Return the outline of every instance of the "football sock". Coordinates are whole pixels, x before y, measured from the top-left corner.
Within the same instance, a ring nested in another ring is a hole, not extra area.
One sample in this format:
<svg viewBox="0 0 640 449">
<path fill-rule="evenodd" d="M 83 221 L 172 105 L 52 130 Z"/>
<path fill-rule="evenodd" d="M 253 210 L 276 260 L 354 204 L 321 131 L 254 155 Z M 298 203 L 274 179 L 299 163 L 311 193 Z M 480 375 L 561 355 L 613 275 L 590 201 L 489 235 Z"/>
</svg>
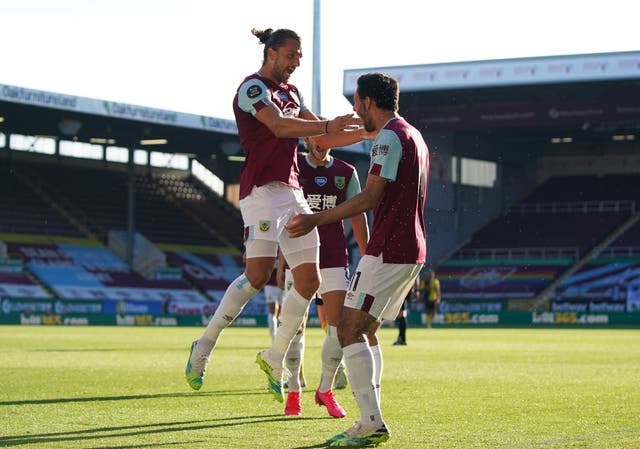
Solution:
<svg viewBox="0 0 640 449">
<path fill-rule="evenodd" d="M 301 364 L 304 352 L 305 341 L 304 336 L 304 332 L 299 332 L 294 337 L 290 345 L 285 358 L 285 363 L 288 370 L 290 371 L 291 375 L 289 379 L 289 386 L 288 388 L 290 392 L 298 392 L 301 390 L 300 375 Z"/>
<path fill-rule="evenodd" d="M 337 336 L 337 328 L 334 326 L 328 326 L 323 344 L 321 356 L 322 362 L 322 368 L 319 391 L 324 393 L 329 390 L 331 390 L 335 375 L 339 365 L 342 360 L 343 352 Z"/>
<path fill-rule="evenodd" d="M 294 285 L 287 293 L 283 301 L 280 316 L 280 324 L 270 349 L 271 355 L 283 360 L 286 353 L 292 340 L 300 328 L 310 304 L 310 301 L 306 299 L 298 293 Z"/>
<path fill-rule="evenodd" d="M 277 327 L 277 318 L 275 314 L 270 312 L 269 311 L 267 321 L 268 323 L 269 333 L 271 337 L 272 341 L 273 341 Z"/>
<path fill-rule="evenodd" d="M 401 316 L 401 317 L 396 318 L 395 322 L 398 327 L 399 333 L 398 340 L 404 342 L 406 342 L 406 337 L 407 321 L 405 317 Z"/>
<path fill-rule="evenodd" d="M 355 343 L 343 348 L 348 377 L 354 396 L 360 410 L 360 423 L 374 424 L 376 427 L 380 427 L 384 424 L 377 397 L 373 379 L 374 373 L 374 363 L 371 351 L 367 343 Z"/>
<path fill-rule="evenodd" d="M 378 401 L 380 405 L 381 397 L 380 393 L 381 391 L 381 381 L 383 370 L 383 357 L 380 344 L 374 346 L 370 346 L 371 351 L 373 358 L 374 368 L 373 377 L 374 385 Z"/>
<path fill-rule="evenodd" d="M 229 285 L 216 311 L 207 326 L 203 334 L 198 341 L 198 350 L 203 354 L 208 354 L 213 350 L 222 331 L 239 315 L 246 304 L 258 291 L 250 283 L 243 273 Z"/>
</svg>

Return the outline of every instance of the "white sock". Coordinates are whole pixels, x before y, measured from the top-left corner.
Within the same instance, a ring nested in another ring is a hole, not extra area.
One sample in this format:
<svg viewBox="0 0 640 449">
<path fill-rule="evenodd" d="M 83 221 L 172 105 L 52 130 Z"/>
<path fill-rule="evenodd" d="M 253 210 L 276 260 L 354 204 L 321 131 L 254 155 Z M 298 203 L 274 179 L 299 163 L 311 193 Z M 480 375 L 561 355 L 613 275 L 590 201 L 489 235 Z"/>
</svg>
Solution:
<svg viewBox="0 0 640 449">
<path fill-rule="evenodd" d="M 270 355 L 275 359 L 283 360 L 291 342 L 300 328 L 309 307 L 310 301 L 306 299 L 298 293 L 294 286 L 289 290 L 284 298 L 280 314 L 280 324 L 270 349 Z"/>
<path fill-rule="evenodd" d="M 381 388 L 381 381 L 383 370 L 383 357 L 380 344 L 374 346 L 370 346 L 373 358 L 374 364 L 374 375 L 373 379 L 374 381 L 374 385 L 379 405 L 381 402 L 381 394 L 380 396 Z"/>
<path fill-rule="evenodd" d="M 347 368 L 349 382 L 356 401 L 360 409 L 360 422 L 364 424 L 373 424 L 377 429 L 384 424 L 373 381 L 374 363 L 371 351 L 367 343 L 355 343 L 343 348 L 344 357 Z"/>
<path fill-rule="evenodd" d="M 304 337 L 304 332 L 299 332 L 294 337 L 290 345 L 285 358 L 285 363 L 287 368 L 291 374 L 289 378 L 289 385 L 288 390 L 291 392 L 299 392 L 301 389 L 300 379 L 299 379 L 302 360 L 304 353 L 305 340 Z"/>
<path fill-rule="evenodd" d="M 277 328 L 277 318 L 275 314 L 270 312 L 268 314 L 268 320 L 267 318 L 268 324 L 269 332 L 272 342 L 275 337 L 275 333 Z"/>
<path fill-rule="evenodd" d="M 204 354 L 209 354 L 213 350 L 222 331 L 239 315 L 246 304 L 258 291 L 250 283 L 243 273 L 229 285 L 216 311 L 207 326 L 203 334 L 198 341 L 198 351 Z"/>
<path fill-rule="evenodd" d="M 332 389 L 332 385 L 339 365 L 342 360 L 343 352 L 337 336 L 337 330 L 335 326 L 328 326 L 326 335 L 323 344 L 321 356 L 322 362 L 322 370 L 319 388 L 319 391 L 324 393 Z"/>
</svg>

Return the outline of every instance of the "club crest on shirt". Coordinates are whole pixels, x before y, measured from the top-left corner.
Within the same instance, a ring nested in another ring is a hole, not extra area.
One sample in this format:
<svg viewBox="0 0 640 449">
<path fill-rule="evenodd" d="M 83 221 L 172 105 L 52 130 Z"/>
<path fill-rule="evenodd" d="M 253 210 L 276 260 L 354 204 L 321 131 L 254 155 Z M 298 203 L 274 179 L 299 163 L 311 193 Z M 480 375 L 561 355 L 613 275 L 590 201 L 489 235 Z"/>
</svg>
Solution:
<svg viewBox="0 0 640 449">
<path fill-rule="evenodd" d="M 335 176 L 334 179 L 334 183 L 335 187 L 339 189 L 343 189 L 345 186 L 346 181 L 344 176 Z"/>
<path fill-rule="evenodd" d="M 289 94 L 288 96 L 287 92 L 281 91 L 277 93 L 277 94 L 281 101 L 285 102 L 289 100 Z"/>
<path fill-rule="evenodd" d="M 327 178 L 323 176 L 316 176 L 315 178 L 315 182 L 318 186 L 322 187 L 327 184 Z"/>
<path fill-rule="evenodd" d="M 250 98 L 255 98 L 262 94 L 262 88 L 258 85 L 252 85 L 248 87 L 247 92 L 247 96 Z"/>
<path fill-rule="evenodd" d="M 263 220 L 259 221 L 259 230 L 262 232 L 268 232 L 270 229 L 270 221 L 268 220 Z"/>
</svg>

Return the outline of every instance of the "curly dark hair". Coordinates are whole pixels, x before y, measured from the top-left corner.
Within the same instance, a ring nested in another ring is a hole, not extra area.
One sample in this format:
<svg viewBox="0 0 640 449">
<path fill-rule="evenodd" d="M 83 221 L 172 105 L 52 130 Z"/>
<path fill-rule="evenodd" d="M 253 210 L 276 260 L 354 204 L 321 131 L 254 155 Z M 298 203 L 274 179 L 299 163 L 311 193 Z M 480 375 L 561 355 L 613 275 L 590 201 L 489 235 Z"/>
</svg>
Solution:
<svg viewBox="0 0 640 449">
<path fill-rule="evenodd" d="M 358 77 L 357 84 L 358 94 L 360 98 L 370 97 L 380 109 L 397 112 L 399 99 L 399 90 L 397 81 L 390 76 L 383 73 L 368 73 Z"/>
</svg>

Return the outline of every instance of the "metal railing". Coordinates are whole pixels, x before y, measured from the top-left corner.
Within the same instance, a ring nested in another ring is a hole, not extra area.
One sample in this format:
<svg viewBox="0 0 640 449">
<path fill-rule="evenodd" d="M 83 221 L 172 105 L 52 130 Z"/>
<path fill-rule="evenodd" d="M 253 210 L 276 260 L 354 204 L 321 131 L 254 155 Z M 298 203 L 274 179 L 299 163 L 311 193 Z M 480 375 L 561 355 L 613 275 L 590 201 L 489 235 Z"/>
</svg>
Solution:
<svg viewBox="0 0 640 449">
<path fill-rule="evenodd" d="M 550 247 L 530 248 L 527 247 L 523 248 L 488 248 L 466 249 L 461 250 L 454 254 L 454 259 L 511 259 L 534 258 L 542 258 L 551 259 L 568 258 L 574 260 L 578 259 L 579 255 L 579 248 L 575 247 Z"/>
<path fill-rule="evenodd" d="M 640 246 L 623 246 L 621 247 L 607 247 L 602 250 L 598 255 L 598 257 L 606 258 L 629 257 L 640 257 Z"/>
<path fill-rule="evenodd" d="M 508 209 L 508 213 L 515 214 L 538 214 L 581 213 L 606 212 L 628 212 L 632 214 L 636 212 L 636 205 L 635 201 L 629 200 L 609 200 L 605 201 L 583 201 L 561 202 L 551 202 L 523 203 L 512 207 Z"/>
</svg>

